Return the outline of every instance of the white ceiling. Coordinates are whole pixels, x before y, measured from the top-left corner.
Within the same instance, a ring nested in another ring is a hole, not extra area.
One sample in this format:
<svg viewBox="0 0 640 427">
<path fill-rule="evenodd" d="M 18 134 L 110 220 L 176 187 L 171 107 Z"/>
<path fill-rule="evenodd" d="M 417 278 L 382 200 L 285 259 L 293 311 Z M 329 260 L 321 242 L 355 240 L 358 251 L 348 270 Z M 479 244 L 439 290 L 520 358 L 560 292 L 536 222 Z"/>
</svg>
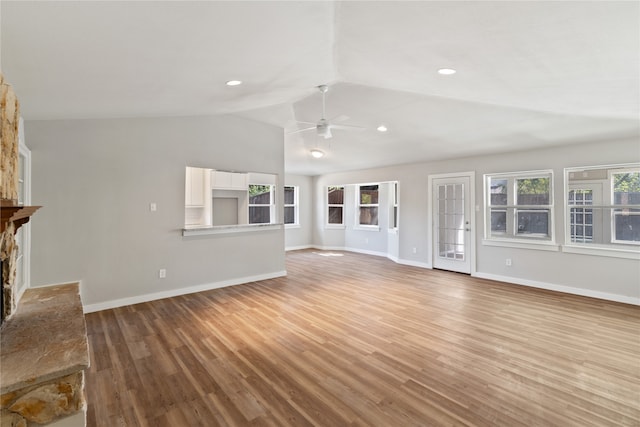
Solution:
<svg viewBox="0 0 640 427">
<path fill-rule="evenodd" d="M 348 115 L 343 124 L 363 126 L 365 131 L 336 131 L 329 141 L 308 132 L 285 136 L 287 173 L 314 174 L 582 142 L 640 137 L 640 10 L 638 1 L 502 2 L 115 2 L 1 2 L 1 64 L 5 77 L 16 87 L 25 119 L 47 119 L 176 116 L 233 113 L 291 130 L 296 129 L 295 120 L 315 122 L 321 117 L 321 97 L 315 86 L 328 82 L 327 118 Z M 328 154 L 323 159 L 311 159 L 308 150 L 316 145 Z M 456 68 L 457 74 L 445 77 L 435 72 L 442 67 Z M 242 86 L 228 87 L 223 83 L 234 78 L 244 81 Z M 374 130 L 381 123 L 390 129 L 384 134 Z"/>
</svg>

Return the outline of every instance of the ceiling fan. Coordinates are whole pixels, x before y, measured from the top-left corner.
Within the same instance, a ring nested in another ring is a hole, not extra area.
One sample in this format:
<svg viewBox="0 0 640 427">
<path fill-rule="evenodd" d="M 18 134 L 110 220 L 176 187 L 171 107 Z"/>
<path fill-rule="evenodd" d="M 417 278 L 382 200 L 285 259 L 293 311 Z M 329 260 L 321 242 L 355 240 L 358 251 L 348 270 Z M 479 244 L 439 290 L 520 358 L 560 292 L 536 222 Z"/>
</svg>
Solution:
<svg viewBox="0 0 640 427">
<path fill-rule="evenodd" d="M 328 90 L 329 89 L 327 85 L 316 86 L 322 94 L 322 114 L 321 118 L 317 123 L 298 121 L 298 123 L 313 125 L 313 126 L 308 127 L 289 132 L 287 134 L 292 134 L 315 130 L 318 136 L 322 136 L 326 139 L 331 138 L 333 129 L 346 130 L 364 130 L 365 128 L 357 126 L 336 124 L 342 121 L 347 120 L 348 116 L 340 116 L 330 120 L 325 119 L 325 97 Z"/>
</svg>

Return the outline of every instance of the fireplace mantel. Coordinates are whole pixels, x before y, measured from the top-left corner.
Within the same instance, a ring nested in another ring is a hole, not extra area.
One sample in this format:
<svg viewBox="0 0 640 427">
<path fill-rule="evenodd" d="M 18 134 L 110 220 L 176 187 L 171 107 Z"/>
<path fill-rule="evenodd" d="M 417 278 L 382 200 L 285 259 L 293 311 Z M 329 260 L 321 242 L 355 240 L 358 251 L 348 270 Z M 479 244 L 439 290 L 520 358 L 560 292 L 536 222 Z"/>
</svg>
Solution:
<svg viewBox="0 0 640 427">
<path fill-rule="evenodd" d="M 30 206 L 16 205 L 10 200 L 2 199 L 0 202 L 0 233 L 4 232 L 9 222 L 13 222 L 15 225 L 15 231 L 17 231 L 20 226 L 29 221 L 30 217 L 42 206 Z"/>
</svg>

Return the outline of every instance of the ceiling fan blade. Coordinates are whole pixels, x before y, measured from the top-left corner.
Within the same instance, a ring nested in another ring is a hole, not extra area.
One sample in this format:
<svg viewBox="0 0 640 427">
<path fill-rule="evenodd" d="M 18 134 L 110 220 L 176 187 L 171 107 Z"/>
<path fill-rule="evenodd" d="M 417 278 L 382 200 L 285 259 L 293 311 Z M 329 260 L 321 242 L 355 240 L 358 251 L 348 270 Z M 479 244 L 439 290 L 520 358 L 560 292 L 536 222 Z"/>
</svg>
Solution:
<svg viewBox="0 0 640 427">
<path fill-rule="evenodd" d="M 300 121 L 296 120 L 295 123 L 306 124 L 310 125 L 314 125 L 314 126 L 318 124 L 315 122 Z"/>
<path fill-rule="evenodd" d="M 358 131 L 365 130 L 365 128 L 360 126 L 346 125 L 338 125 L 332 124 L 329 126 L 333 129 L 344 130 L 356 130 Z"/>
<path fill-rule="evenodd" d="M 303 132 L 311 130 L 316 130 L 316 126 L 314 125 L 313 127 L 309 127 L 301 129 L 300 129 L 295 130 L 291 131 L 285 133 L 289 135 L 291 134 L 294 134 Z"/>
<path fill-rule="evenodd" d="M 331 122 L 329 123 L 338 123 L 343 122 L 349 119 L 350 117 L 346 115 L 340 115 L 327 121 Z"/>
</svg>

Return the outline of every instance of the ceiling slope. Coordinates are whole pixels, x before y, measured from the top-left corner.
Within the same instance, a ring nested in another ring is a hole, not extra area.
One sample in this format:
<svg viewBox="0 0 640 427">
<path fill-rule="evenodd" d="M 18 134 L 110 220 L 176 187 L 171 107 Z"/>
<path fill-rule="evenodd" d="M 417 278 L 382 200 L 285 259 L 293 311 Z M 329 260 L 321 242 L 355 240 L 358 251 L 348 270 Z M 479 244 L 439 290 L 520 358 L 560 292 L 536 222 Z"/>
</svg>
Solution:
<svg viewBox="0 0 640 427">
<path fill-rule="evenodd" d="M 94 2 L 1 2 L 2 70 L 20 94 L 25 119 L 97 118 L 237 114 L 291 131 L 308 126 L 295 121 L 316 122 L 321 118 L 321 97 L 315 86 L 328 83 L 327 118 L 341 117 L 343 124 L 366 127 L 365 132 L 335 131 L 328 141 L 309 131 L 285 136 L 287 172 L 313 175 L 337 171 L 559 145 L 624 138 L 638 138 L 640 108 L 640 3 L 621 1 L 524 2 Z M 327 153 L 322 159 L 311 159 L 308 151 L 316 146 Z M 234 78 L 244 81 L 242 86 L 228 87 L 223 83 Z M 438 68 L 456 68 L 455 75 L 442 76 Z M 384 134 L 374 130 L 383 123 L 390 130 Z"/>
</svg>

